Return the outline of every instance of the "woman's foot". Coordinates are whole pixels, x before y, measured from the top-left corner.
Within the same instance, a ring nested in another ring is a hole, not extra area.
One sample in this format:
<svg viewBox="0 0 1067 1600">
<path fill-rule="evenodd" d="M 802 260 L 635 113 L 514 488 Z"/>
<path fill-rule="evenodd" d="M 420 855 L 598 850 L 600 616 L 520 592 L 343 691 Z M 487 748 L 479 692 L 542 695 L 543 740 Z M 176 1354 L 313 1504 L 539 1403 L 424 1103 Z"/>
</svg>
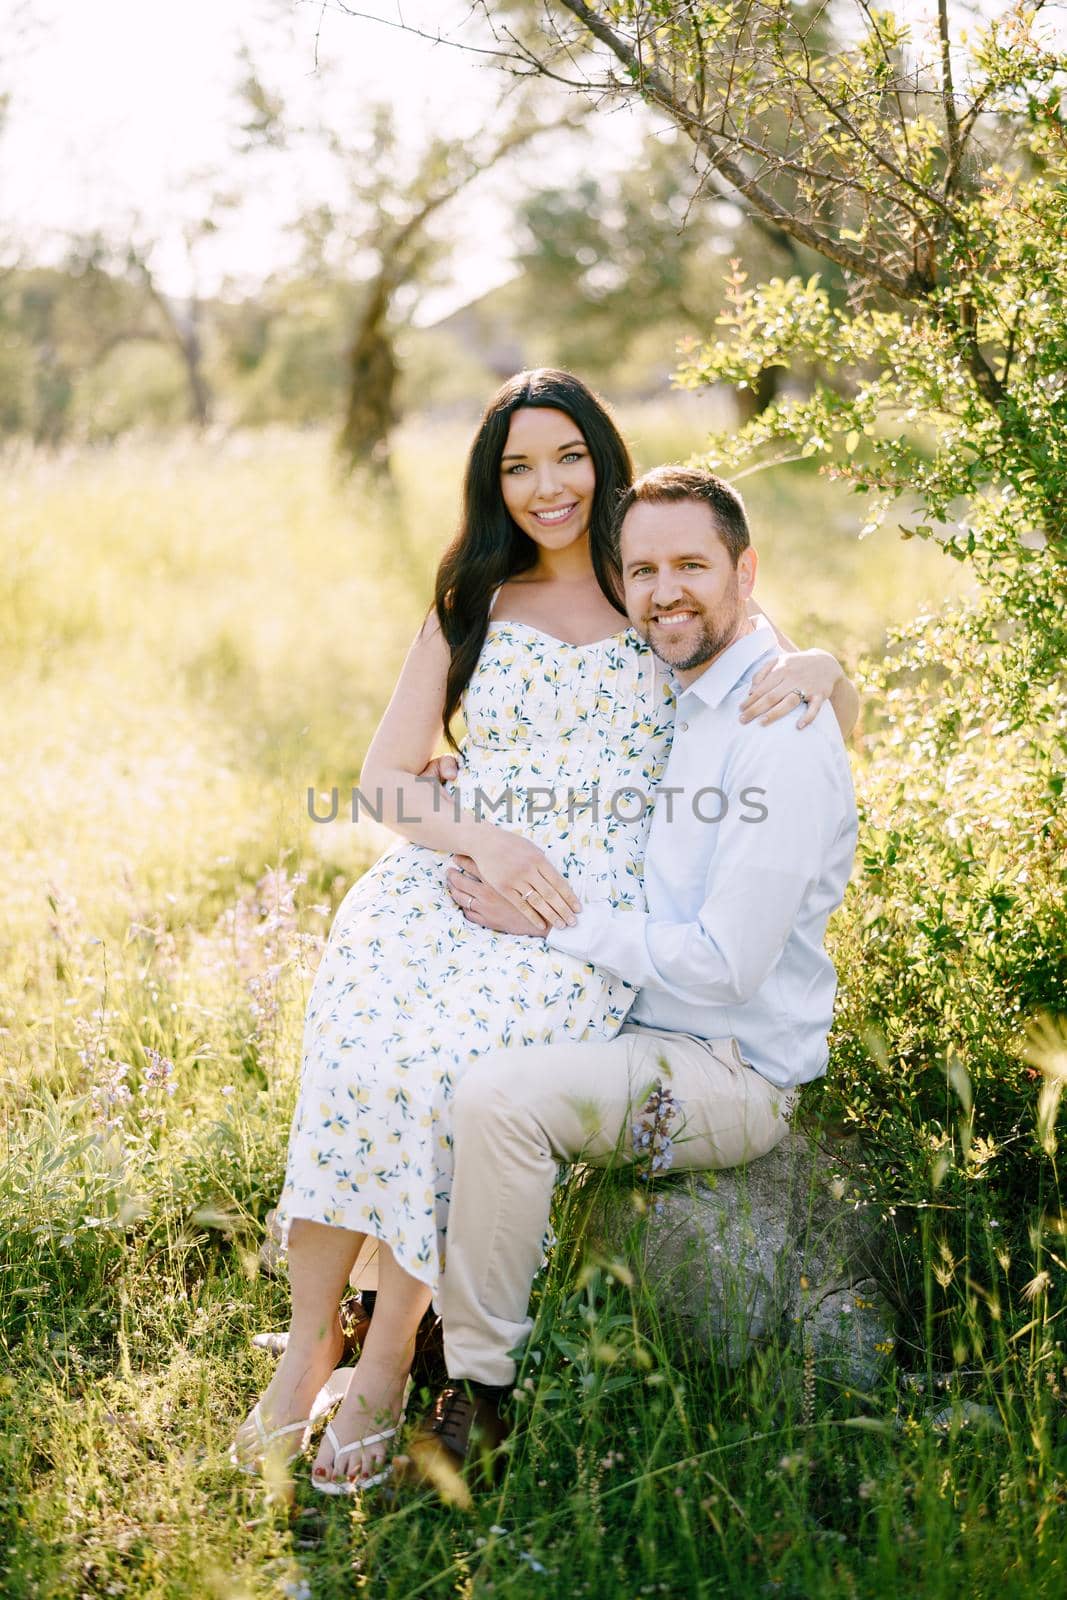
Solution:
<svg viewBox="0 0 1067 1600">
<path fill-rule="evenodd" d="M 235 1436 L 231 1458 L 243 1470 L 262 1470 L 265 1438 L 310 1418 L 315 1399 L 340 1361 L 344 1346 L 344 1336 L 338 1315 L 327 1334 L 312 1338 L 302 1332 L 292 1331 L 273 1378 Z M 301 1440 L 299 1430 L 278 1435 L 269 1450 L 283 1466 L 299 1451 Z"/>
<path fill-rule="evenodd" d="M 340 1448 L 397 1428 L 402 1414 L 404 1394 L 409 1373 L 414 1344 L 413 1340 L 399 1356 L 383 1358 L 365 1353 L 353 1370 L 343 1401 L 332 1421 L 331 1431 Z M 355 1485 L 380 1473 L 396 1441 L 392 1436 L 346 1451 L 336 1460 L 334 1447 L 324 1434 L 312 1471 L 313 1479 L 320 1484 L 348 1480 Z"/>
</svg>

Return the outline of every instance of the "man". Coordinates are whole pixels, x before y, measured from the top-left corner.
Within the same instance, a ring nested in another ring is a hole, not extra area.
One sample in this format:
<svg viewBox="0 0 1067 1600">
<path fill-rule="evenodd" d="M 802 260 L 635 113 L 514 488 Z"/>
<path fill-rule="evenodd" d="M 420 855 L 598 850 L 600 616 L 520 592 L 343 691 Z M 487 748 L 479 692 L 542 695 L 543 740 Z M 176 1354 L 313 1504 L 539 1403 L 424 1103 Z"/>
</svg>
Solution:
<svg viewBox="0 0 1067 1600">
<path fill-rule="evenodd" d="M 508 1428 L 501 1411 L 516 1377 L 513 1355 L 530 1333 L 529 1303 L 559 1162 L 632 1160 L 631 1124 L 653 1088 L 666 1078 L 684 1125 L 672 1130 L 676 1168 L 730 1167 L 765 1154 L 786 1134 L 798 1087 L 824 1073 L 836 978 L 822 945 L 827 919 L 843 898 L 855 848 L 856 818 L 848 761 L 836 719 L 826 705 L 802 737 L 789 717 L 768 726 L 738 721 L 737 709 L 755 672 L 778 648 L 769 626 L 746 611 L 758 567 L 741 499 L 731 487 L 707 472 L 666 466 L 639 479 L 622 500 L 616 522 L 619 564 L 629 619 L 674 674 L 678 707 L 672 751 L 655 802 L 645 861 L 646 913 L 586 901 L 574 926 L 545 931 L 549 944 L 615 973 L 641 990 L 625 1024 L 614 1040 L 489 1052 L 470 1063 L 453 1100 L 454 1173 L 440 1301 L 449 1381 L 397 1467 L 409 1478 L 435 1482 L 502 1442 Z M 527 923 L 461 859 L 449 877 L 450 891 L 472 921 L 506 932 L 531 937 Z"/>
</svg>

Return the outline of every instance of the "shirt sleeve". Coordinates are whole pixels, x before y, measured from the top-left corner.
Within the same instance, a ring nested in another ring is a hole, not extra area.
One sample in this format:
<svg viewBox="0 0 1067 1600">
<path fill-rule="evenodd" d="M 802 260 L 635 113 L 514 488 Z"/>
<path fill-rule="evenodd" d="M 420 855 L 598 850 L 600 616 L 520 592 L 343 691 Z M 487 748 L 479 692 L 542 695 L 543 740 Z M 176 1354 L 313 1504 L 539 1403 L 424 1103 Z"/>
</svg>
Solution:
<svg viewBox="0 0 1067 1600">
<path fill-rule="evenodd" d="M 705 880 L 703 903 L 695 921 L 671 921 L 633 910 L 614 910 L 604 901 L 584 905 L 573 928 L 551 929 L 546 941 L 554 948 L 585 959 L 638 987 L 659 990 L 682 1000 L 743 1005 L 753 997 L 780 957 L 806 894 L 823 869 L 831 844 L 846 820 L 839 760 L 847 759 L 832 748 L 828 736 L 813 728 L 798 734 L 790 718 L 763 729 L 758 723 L 732 754 L 721 786 L 732 801 L 720 828 Z M 665 823 L 654 847 L 669 848 L 671 823 Z M 760 820 L 743 820 L 759 809 L 766 811 Z"/>
</svg>

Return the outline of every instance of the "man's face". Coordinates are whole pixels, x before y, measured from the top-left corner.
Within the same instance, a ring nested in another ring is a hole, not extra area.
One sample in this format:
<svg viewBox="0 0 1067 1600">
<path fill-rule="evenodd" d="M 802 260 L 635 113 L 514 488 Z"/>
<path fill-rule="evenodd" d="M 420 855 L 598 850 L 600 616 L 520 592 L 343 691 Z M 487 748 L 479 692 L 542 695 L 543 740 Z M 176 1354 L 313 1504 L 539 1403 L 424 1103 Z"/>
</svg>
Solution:
<svg viewBox="0 0 1067 1600">
<path fill-rule="evenodd" d="M 620 551 L 626 608 L 632 624 L 684 683 L 699 675 L 700 670 L 748 628 L 746 602 L 755 582 L 756 554 L 750 547 L 743 552 L 736 568 L 716 526 L 713 512 L 704 502 L 687 500 L 675 502 L 637 502 L 626 515 L 621 532 Z"/>
</svg>

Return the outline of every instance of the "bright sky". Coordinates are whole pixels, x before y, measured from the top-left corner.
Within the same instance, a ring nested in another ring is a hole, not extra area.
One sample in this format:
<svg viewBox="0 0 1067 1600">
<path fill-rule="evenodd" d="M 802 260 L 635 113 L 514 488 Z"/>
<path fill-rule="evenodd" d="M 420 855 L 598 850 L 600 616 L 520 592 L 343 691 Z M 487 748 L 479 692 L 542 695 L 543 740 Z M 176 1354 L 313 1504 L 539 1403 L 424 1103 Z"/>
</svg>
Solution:
<svg viewBox="0 0 1067 1600">
<path fill-rule="evenodd" d="M 196 258 L 201 286 L 210 292 L 227 278 L 249 287 L 292 250 L 283 225 L 305 205 L 329 193 L 324 160 L 311 147 L 244 161 L 232 149 L 241 48 L 247 48 L 267 86 L 279 88 L 296 113 L 326 113 L 335 129 L 353 125 L 371 100 L 391 101 L 414 149 L 430 134 L 467 135 L 484 124 L 505 83 L 502 73 L 467 52 L 423 40 L 381 22 L 345 15 L 333 0 L 33 0 L 32 11 L 26 0 L 0 0 L 0 37 L 16 40 L 14 62 L 9 42 L 0 63 L 13 94 L 8 129 L 0 144 L 0 227 L 30 241 L 32 253 L 55 254 L 71 230 L 121 229 L 138 217 L 146 236 L 161 240 L 156 259 L 167 286 L 180 293 L 191 279 L 182 235 L 183 220 L 201 218 L 210 188 L 231 177 L 247 194 L 246 204 Z M 448 210 L 447 224 L 459 237 L 451 288 L 433 297 L 422 315 L 440 314 L 508 276 L 511 246 L 500 196 L 505 185 L 532 181 L 545 144 L 506 174 L 488 174 Z M 386 20 L 398 17 L 436 35 L 470 14 L 462 0 L 367 0 L 362 9 Z M 617 117 L 608 121 L 601 136 L 622 151 L 633 142 Z M 11 19 L 28 23 L 19 34 Z"/>
<path fill-rule="evenodd" d="M 191 279 L 182 239 L 182 220 L 202 218 L 211 186 L 233 178 L 248 194 L 247 202 L 196 260 L 202 288 L 211 292 L 226 279 L 247 287 L 285 261 L 292 248 L 283 226 L 303 205 L 327 195 L 324 161 L 308 147 L 268 160 L 235 158 L 232 143 L 240 48 L 246 46 L 268 85 L 279 88 L 296 111 L 326 113 L 334 128 L 351 127 L 370 100 L 388 99 L 395 107 L 415 147 L 430 133 L 468 134 L 477 130 L 500 94 L 503 74 L 464 51 L 427 42 L 381 22 L 345 14 L 336 0 L 0 0 L 0 85 L 13 93 L 8 131 L 0 141 L 0 240 L 12 231 L 36 253 L 56 253 L 63 234 L 100 227 L 121 230 L 139 216 L 146 236 L 159 239 L 158 263 L 166 285 L 180 292 Z M 573 168 L 575 157 L 557 144 L 537 147 L 518 167 L 486 176 L 449 210 L 446 222 L 459 238 L 451 286 L 423 309 L 424 320 L 464 301 L 508 275 L 510 246 L 502 197 L 509 188 Z M 361 11 L 455 37 L 471 8 L 462 0 L 350 0 Z M 626 112 L 596 117 L 582 159 L 600 167 L 626 158 L 638 135 L 638 119 Z M 929 0 L 903 0 L 913 16 L 933 10 Z"/>
</svg>

